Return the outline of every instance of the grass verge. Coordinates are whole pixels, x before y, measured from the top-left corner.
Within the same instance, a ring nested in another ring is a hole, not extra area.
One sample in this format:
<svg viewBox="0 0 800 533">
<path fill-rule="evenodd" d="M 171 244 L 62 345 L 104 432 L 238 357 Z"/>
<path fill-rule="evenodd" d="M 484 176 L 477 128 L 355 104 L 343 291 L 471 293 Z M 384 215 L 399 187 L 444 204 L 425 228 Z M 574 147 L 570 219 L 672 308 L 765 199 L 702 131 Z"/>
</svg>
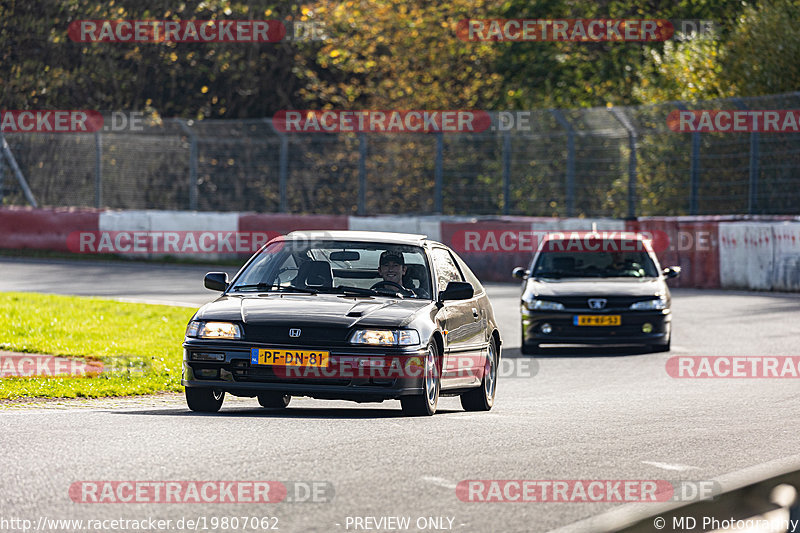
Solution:
<svg viewBox="0 0 800 533">
<path fill-rule="evenodd" d="M 99 361 L 115 370 L 94 376 L 30 377 L 12 377 L 0 379 L 0 399 L 12 399 L 22 397 L 92 397 L 134 395 L 165 391 L 180 391 L 182 348 L 185 327 L 194 311 L 184 307 L 127 303 L 95 298 L 24 293 L 0 293 L 0 350 L 78 357 Z"/>
</svg>

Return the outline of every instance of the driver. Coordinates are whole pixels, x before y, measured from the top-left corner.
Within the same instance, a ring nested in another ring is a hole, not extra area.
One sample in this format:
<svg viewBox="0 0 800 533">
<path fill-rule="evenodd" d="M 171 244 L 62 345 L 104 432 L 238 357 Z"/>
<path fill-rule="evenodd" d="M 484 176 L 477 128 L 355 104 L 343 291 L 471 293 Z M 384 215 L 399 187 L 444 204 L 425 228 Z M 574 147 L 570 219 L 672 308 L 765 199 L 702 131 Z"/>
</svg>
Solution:
<svg viewBox="0 0 800 533">
<path fill-rule="evenodd" d="M 403 287 L 403 278 L 406 272 L 407 268 L 404 263 L 403 253 L 396 251 L 387 250 L 382 253 L 380 257 L 378 271 L 384 281 L 391 282 Z"/>
<path fill-rule="evenodd" d="M 632 271 L 639 275 L 639 270 L 643 276 L 644 273 L 641 265 L 630 257 L 626 257 L 626 253 L 619 251 L 613 251 L 611 254 L 611 263 L 608 269 L 618 272 L 627 272 Z"/>
</svg>

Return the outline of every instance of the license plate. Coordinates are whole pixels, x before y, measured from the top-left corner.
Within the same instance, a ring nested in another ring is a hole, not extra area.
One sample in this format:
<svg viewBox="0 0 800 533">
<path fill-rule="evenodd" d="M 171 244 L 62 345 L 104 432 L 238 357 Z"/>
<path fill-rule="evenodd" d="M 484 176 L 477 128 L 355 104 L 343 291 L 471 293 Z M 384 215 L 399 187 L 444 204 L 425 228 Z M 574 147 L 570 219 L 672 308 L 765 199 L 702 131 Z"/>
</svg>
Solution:
<svg viewBox="0 0 800 533">
<path fill-rule="evenodd" d="M 573 321 L 575 326 L 617 326 L 621 325 L 621 315 L 575 315 Z"/>
<path fill-rule="evenodd" d="M 329 351 L 323 351 L 294 350 L 276 349 L 267 349 L 251 348 L 251 364 L 258 365 L 288 366 L 309 367 L 328 367 Z"/>
</svg>

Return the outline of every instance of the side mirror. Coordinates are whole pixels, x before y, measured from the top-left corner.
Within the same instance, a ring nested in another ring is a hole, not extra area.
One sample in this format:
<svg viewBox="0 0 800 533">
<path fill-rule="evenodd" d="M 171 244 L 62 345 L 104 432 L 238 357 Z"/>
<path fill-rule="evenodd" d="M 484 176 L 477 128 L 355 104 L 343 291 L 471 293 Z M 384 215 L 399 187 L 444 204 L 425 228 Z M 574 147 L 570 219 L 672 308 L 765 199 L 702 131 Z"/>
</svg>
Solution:
<svg viewBox="0 0 800 533">
<path fill-rule="evenodd" d="M 223 291 L 227 289 L 228 283 L 228 277 L 227 273 L 221 272 L 210 272 L 205 275 L 204 281 L 204 285 L 207 289 L 218 291 Z"/>
<path fill-rule="evenodd" d="M 525 279 L 530 276 L 530 271 L 525 269 L 522 267 L 515 267 L 512 272 L 512 276 L 517 279 Z"/>
<path fill-rule="evenodd" d="M 466 282 L 450 281 L 447 286 L 446 289 L 439 294 L 439 301 L 454 300 L 465 300 L 473 297 L 474 293 L 474 289 L 470 283 Z"/>
<path fill-rule="evenodd" d="M 681 272 L 681 266 L 672 266 L 670 267 L 664 268 L 662 272 L 664 276 L 668 279 L 674 278 L 679 276 Z"/>
</svg>

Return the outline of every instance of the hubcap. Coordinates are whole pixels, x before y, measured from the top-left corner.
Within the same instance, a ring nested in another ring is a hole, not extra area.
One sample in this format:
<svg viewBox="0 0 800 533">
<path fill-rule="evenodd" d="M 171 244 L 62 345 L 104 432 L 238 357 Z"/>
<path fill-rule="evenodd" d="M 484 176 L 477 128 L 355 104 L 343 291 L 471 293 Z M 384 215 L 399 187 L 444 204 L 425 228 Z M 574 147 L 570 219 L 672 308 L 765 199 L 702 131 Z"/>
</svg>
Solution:
<svg viewBox="0 0 800 533">
<path fill-rule="evenodd" d="M 435 373 L 436 373 L 436 364 L 434 352 L 432 347 L 429 347 L 425 363 L 425 387 L 428 403 L 432 405 L 435 402 L 437 385 Z"/>
<path fill-rule="evenodd" d="M 484 371 L 485 390 L 487 398 L 489 399 L 493 398 L 496 384 L 496 372 L 495 355 L 493 345 L 490 343 Z"/>
</svg>

